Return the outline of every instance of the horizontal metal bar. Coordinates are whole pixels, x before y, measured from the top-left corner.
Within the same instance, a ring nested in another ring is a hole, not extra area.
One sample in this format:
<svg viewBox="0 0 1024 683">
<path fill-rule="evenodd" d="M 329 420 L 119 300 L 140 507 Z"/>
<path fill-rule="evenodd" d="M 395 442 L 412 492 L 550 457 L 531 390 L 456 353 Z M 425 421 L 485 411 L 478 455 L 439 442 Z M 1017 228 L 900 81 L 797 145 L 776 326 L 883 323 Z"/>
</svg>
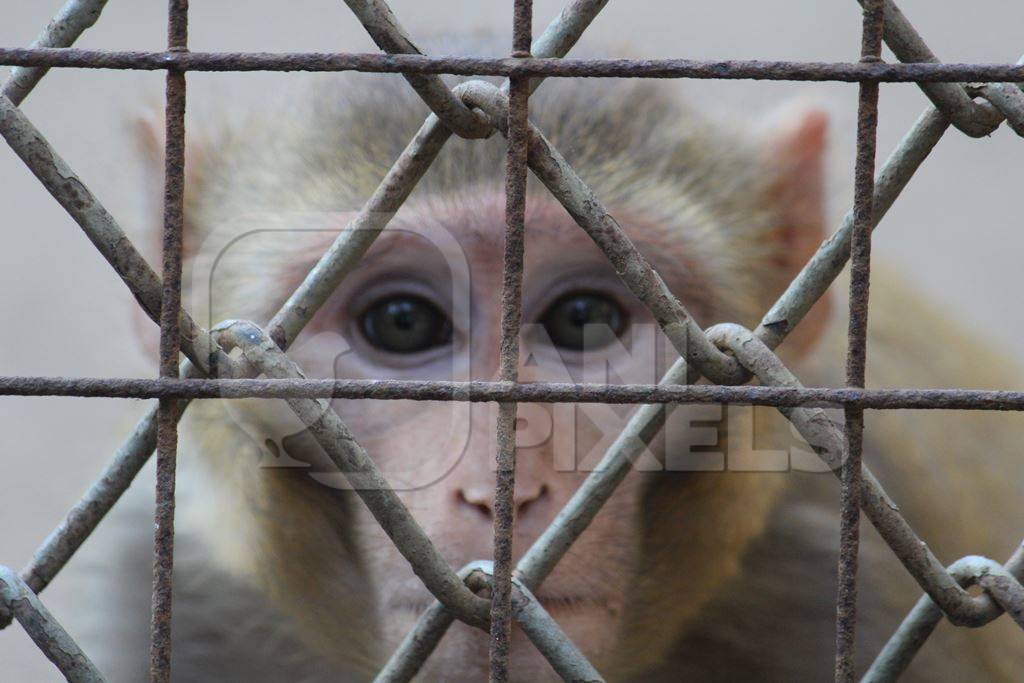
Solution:
<svg viewBox="0 0 1024 683">
<path fill-rule="evenodd" d="M 489 124 L 480 114 L 469 109 L 436 74 L 414 74 L 406 73 L 405 78 L 430 108 L 450 130 L 464 138 L 487 138 L 493 131 Z M 377 45 L 387 53 L 421 55 L 420 50 L 408 36 L 384 0 L 344 0 L 362 24 Z"/>
<path fill-rule="evenodd" d="M 990 134 L 1001 122 L 997 113 L 983 108 L 971 99 L 962 86 L 948 83 L 933 83 L 921 84 L 922 91 L 952 122 L 959 129 L 970 136 L 979 137 Z M 900 61 L 906 63 L 939 63 L 939 59 L 927 45 L 912 24 L 891 0 L 885 0 L 883 5 L 885 42 Z M 966 78 L 960 80 L 969 81 L 976 79 Z M 863 5 L 866 0 L 857 0 Z"/>
<path fill-rule="evenodd" d="M 426 172 L 452 133 L 434 113 L 426 118 L 414 137 L 391 167 L 359 214 L 334 241 L 266 327 L 271 337 L 285 350 L 350 272 L 384 229 Z M 541 57 L 562 57 L 568 52 L 607 0 L 585 0 L 572 3 L 548 27 L 532 46 L 532 53 Z M 531 88 L 535 89 L 543 82 L 540 78 L 531 80 Z"/>
<path fill-rule="evenodd" d="M 488 622 L 489 602 L 470 592 L 405 506 L 363 447 L 357 441 L 331 406 L 309 398 L 289 398 L 288 404 L 333 463 L 338 468 L 427 589 L 460 619 L 474 625 L 486 627 Z M 244 321 L 228 321 L 217 326 L 214 330 L 225 349 L 240 348 L 244 360 L 229 372 L 248 370 L 243 364 L 249 364 L 253 372 L 279 378 L 296 378 L 302 376 L 298 366 L 255 324 Z"/>
<path fill-rule="evenodd" d="M 125 442 L 113 456 L 104 472 L 37 550 L 22 576 L 34 591 L 39 592 L 48 585 L 117 501 L 153 452 L 156 439 L 156 407 L 137 423 Z M 269 328 L 279 346 L 286 349 L 312 315 L 330 294 L 384 226 L 386 220 L 369 239 L 361 242 L 352 235 L 341 236 L 321 259 L 300 288 L 275 317 Z M 426 169 L 439 148 L 422 142 L 440 136 L 446 140 L 450 133 L 433 114 L 427 117 L 421 136 L 412 142 L 375 194 L 379 201 L 368 203 L 358 220 L 377 211 L 396 210 Z M 556 18 L 534 44 L 532 50 L 535 55 L 560 57 L 567 53 L 607 0 L 575 0 Z M 214 360 L 219 364 L 230 360 L 222 357 L 219 349 L 206 332 L 202 332 L 200 340 L 216 353 Z M 181 376 L 196 378 L 201 371 L 188 360 L 182 364 Z M 139 287 L 161 289 L 158 277 L 154 283 L 128 284 L 134 290 Z M 10 622 L 0 614 L 0 630 Z M 531 87 L 536 88 L 543 79 L 533 79 Z M 356 236 L 373 230 L 354 230 Z M 187 404 L 179 403 L 179 409 L 184 410 Z M 123 244 L 131 244 L 125 237 Z"/>
<path fill-rule="evenodd" d="M 859 82 L 1019 82 L 1024 81 L 1024 66 L 1006 63 L 865 63 L 741 60 L 639 59 L 589 59 L 446 57 L 352 53 L 179 52 L 112 51 L 69 48 L 0 48 L 0 65 L 135 70 L 160 70 L 172 68 L 187 71 L 352 71 L 376 73 L 436 74 L 496 76 L 730 79 Z"/>
<path fill-rule="evenodd" d="M 0 607 L 8 609 L 19 622 L 38 647 L 71 683 L 103 683 L 104 678 L 76 643 L 39 600 L 37 596 L 15 572 L 8 567 L 0 566 Z"/>
<path fill-rule="evenodd" d="M 868 467 L 864 466 L 860 503 L 861 508 L 890 548 L 921 587 L 942 609 L 951 622 L 958 625 L 976 625 L 985 621 L 993 608 L 992 600 L 986 596 L 973 597 L 963 589 L 914 530 Z M 714 343 L 732 351 L 745 368 L 749 368 L 764 385 L 796 387 L 802 386 L 799 381 L 767 346 L 750 331 L 734 324 L 720 324 L 709 329 L 707 335 Z M 823 462 L 838 475 L 847 454 L 844 436 L 838 426 L 820 409 L 803 407 L 791 408 L 779 407 L 780 412 L 789 419 Z"/>
<path fill-rule="evenodd" d="M 396 380 L 266 379 L 172 379 L 25 377 L 0 377 L 0 396 L 65 396 L 89 398 L 149 399 L 162 398 L 207 399 L 216 398 L 234 399 L 251 398 L 281 399 L 298 398 L 436 401 L 643 404 L 739 403 L 783 407 L 856 407 L 866 409 L 923 409 L 1013 411 L 1024 410 L 1024 391 L 1008 391 L 956 389 L 880 389 L 662 384 L 604 384 L 422 381 Z"/>
<path fill-rule="evenodd" d="M 599 463 L 578 488 L 552 521 L 517 563 L 515 574 L 531 591 L 537 589 L 591 522 L 627 474 L 635 458 L 641 454 L 662 429 L 668 412 L 660 405 L 647 404 L 642 406 L 632 414 L 625 428 L 620 432 Z M 663 377 L 658 386 L 668 388 L 707 389 L 702 385 L 672 387 L 686 382 L 688 370 L 685 359 L 678 359 Z"/>
<path fill-rule="evenodd" d="M 65 4 L 37 36 L 30 47 L 37 48 L 59 48 L 71 46 L 82 33 L 95 24 L 108 0 L 68 0 Z M 0 89 L 0 94 L 18 106 L 45 75 L 48 70 L 44 67 L 15 67 L 11 72 L 10 76 Z"/>
<path fill-rule="evenodd" d="M 24 113 L 7 98 L 0 96 L 0 135 L 51 195 L 79 226 L 91 242 L 117 273 L 150 319 L 159 323 L 162 297 L 162 282 L 122 229 L 116 220 L 56 151 Z M 193 321 L 187 312 L 180 311 L 181 349 L 194 364 L 205 371 L 209 370 L 209 358 L 217 349 L 209 344 L 209 334 Z"/>
</svg>

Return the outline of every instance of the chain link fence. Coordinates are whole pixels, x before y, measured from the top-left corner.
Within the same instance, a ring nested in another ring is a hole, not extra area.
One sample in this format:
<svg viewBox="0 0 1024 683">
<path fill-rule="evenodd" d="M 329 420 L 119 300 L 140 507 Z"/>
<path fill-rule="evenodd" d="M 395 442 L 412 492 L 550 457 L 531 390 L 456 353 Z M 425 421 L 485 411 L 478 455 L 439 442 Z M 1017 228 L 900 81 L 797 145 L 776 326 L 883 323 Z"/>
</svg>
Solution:
<svg viewBox="0 0 1024 683">
<path fill-rule="evenodd" d="M 100 17 L 106 0 L 70 0 L 29 48 L 0 49 L 0 64 L 16 67 L 0 92 L 0 134 L 122 278 L 147 315 L 161 326 L 159 380 L 0 377 L 0 396 L 95 396 L 158 399 L 112 458 L 106 470 L 19 572 L 0 567 L 0 624 L 17 620 L 69 681 L 102 681 L 102 676 L 38 598 L 119 498 L 154 450 L 158 455 L 150 679 L 169 681 L 177 423 L 191 399 L 252 397 L 285 399 L 353 487 L 435 598 L 377 677 L 377 681 L 404 681 L 413 677 L 455 619 L 489 631 L 491 681 L 508 680 L 510 627 L 514 621 L 566 681 L 604 680 L 532 595 L 584 530 L 664 422 L 663 404 L 739 402 L 777 407 L 842 481 L 835 679 L 852 682 L 859 517 L 864 513 L 925 593 L 874 661 L 865 681 L 895 681 L 939 621 L 979 628 L 1005 611 L 1024 628 L 1024 546 L 1003 563 L 971 555 L 945 568 L 913 530 L 861 459 L 865 409 L 1024 410 L 1024 392 L 973 390 L 864 390 L 871 233 L 950 125 L 973 138 L 989 134 L 1003 123 L 1024 136 L 1024 64 L 941 64 L 899 9 L 889 0 L 864 0 L 861 59 L 848 63 L 594 59 L 564 58 L 608 0 L 575 0 L 534 40 L 531 0 L 514 0 L 513 44 L 509 58 L 434 58 L 422 55 L 383 0 L 345 0 L 383 54 L 200 53 L 188 51 L 187 0 L 170 0 L 166 52 L 118 52 L 69 48 Z M 854 206 L 753 331 L 729 323 L 702 330 L 556 148 L 528 121 L 529 97 L 546 77 L 609 77 L 845 81 L 859 84 Z M 349 71 L 401 73 L 432 112 L 360 212 L 266 326 L 230 320 L 205 330 L 180 308 L 186 72 L 201 71 Z M 285 352 L 386 226 L 450 137 L 484 138 L 496 131 L 507 138 L 506 222 L 499 382 L 308 380 Z M 596 385 L 517 382 L 527 172 L 531 170 L 605 254 L 630 290 L 644 303 L 681 357 L 657 385 Z M 456 571 L 444 559 L 325 398 L 485 401 L 499 403 L 493 561 L 476 561 Z M 166 159 L 162 273 L 155 273 L 115 220 L 18 107 L 51 67 L 166 71 Z M 514 567 L 511 554 L 517 403 L 526 401 L 640 404 L 625 429 L 557 517 Z M 847 388 L 806 389 L 773 353 L 850 261 L 851 273 Z M 880 82 L 916 82 L 932 102 L 877 172 L 875 166 L 878 91 Z M 439 74 L 505 76 L 504 87 L 471 80 L 449 89 Z M 825 415 L 824 407 L 840 405 L 846 414 L 842 430 Z M 901 63 L 881 62 L 883 40 Z M 762 386 L 743 386 L 755 376 Z M 711 385 L 691 385 L 704 376 Z"/>
</svg>

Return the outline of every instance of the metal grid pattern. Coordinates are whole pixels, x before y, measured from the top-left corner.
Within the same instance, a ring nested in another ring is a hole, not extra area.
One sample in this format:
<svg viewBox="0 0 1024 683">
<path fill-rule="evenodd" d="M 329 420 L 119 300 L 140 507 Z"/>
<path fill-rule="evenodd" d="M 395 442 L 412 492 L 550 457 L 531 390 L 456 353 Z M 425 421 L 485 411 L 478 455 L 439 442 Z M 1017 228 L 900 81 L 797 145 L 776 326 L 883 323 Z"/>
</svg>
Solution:
<svg viewBox="0 0 1024 683">
<path fill-rule="evenodd" d="M 531 38 L 532 1 L 514 0 L 513 46 L 509 59 L 433 58 L 421 55 L 383 0 L 344 0 L 385 54 L 192 53 L 187 48 L 187 0 L 169 0 L 167 51 L 147 53 L 76 50 L 68 47 L 98 19 L 106 0 L 69 0 L 29 48 L 0 49 L 0 63 L 16 67 L 0 92 L 0 134 L 86 234 L 161 330 L 159 380 L 0 377 L 0 395 L 46 395 L 154 398 L 159 402 L 136 426 L 101 476 L 19 573 L 0 567 L 0 625 L 16 619 L 70 681 L 101 681 L 103 677 L 37 598 L 118 499 L 155 449 L 158 454 L 150 680 L 169 681 L 177 421 L 193 398 L 283 397 L 355 488 L 435 599 L 377 677 L 379 681 L 409 681 L 456 618 L 490 632 L 490 680 L 508 680 L 510 624 L 515 621 L 565 681 L 603 680 L 532 595 L 626 475 L 635 456 L 660 431 L 666 403 L 740 402 L 778 407 L 841 480 L 839 586 L 836 602 L 836 681 L 852 681 L 859 516 L 863 511 L 925 593 L 861 680 L 894 681 L 942 617 L 960 626 L 980 627 L 1005 611 L 1024 628 L 1024 545 L 1004 564 L 971 555 L 945 568 L 910 527 L 860 457 L 865 409 L 1024 410 L 1024 392 L 963 390 L 864 390 L 871 233 L 950 125 L 973 137 L 987 135 L 1003 122 L 1024 136 L 1024 64 L 942 64 L 891 0 L 863 0 L 862 50 L 858 63 L 562 59 L 608 0 L 573 0 L 536 40 Z M 529 95 L 547 76 L 850 81 L 860 84 L 854 206 L 753 331 L 729 323 L 702 330 L 562 156 L 528 120 Z M 400 72 L 433 111 L 366 204 L 264 329 L 247 321 L 228 321 L 205 331 L 180 306 L 186 71 L 278 70 Z M 500 382 L 308 381 L 284 352 L 384 228 L 451 135 L 480 139 L 496 131 L 507 137 L 506 218 Z M 530 169 L 610 259 L 628 287 L 649 309 L 681 357 L 657 385 L 611 386 L 517 382 L 526 178 Z M 324 398 L 497 401 L 499 414 L 493 562 L 477 561 L 457 571 L 449 566 Z M 158 277 L 111 216 L 17 107 L 51 67 L 166 70 L 167 77 L 163 263 Z M 511 563 L 516 406 L 518 401 L 641 403 L 598 467 L 514 568 Z M 852 262 L 846 389 L 805 388 L 773 353 L 848 262 Z M 879 83 L 916 81 L 932 103 L 876 174 L 874 166 Z M 441 74 L 508 76 L 504 88 L 472 80 L 449 90 Z M 845 430 L 832 423 L 821 409 L 827 405 L 844 407 Z M 883 40 L 902 63 L 880 61 Z M 984 591 L 975 597 L 966 591 L 974 584 Z M 690 386 L 701 375 L 713 384 Z M 755 375 L 762 386 L 741 386 Z M 238 347 L 238 361 L 226 354 Z"/>
</svg>

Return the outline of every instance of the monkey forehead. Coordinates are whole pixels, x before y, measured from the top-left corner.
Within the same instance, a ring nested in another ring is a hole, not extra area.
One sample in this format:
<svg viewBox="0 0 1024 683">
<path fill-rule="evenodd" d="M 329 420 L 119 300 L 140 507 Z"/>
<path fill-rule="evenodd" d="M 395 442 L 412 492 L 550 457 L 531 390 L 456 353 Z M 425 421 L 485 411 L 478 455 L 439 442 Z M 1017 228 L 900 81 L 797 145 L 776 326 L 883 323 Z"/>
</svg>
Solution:
<svg viewBox="0 0 1024 683">
<path fill-rule="evenodd" d="M 491 264 L 504 254 L 506 224 L 505 199 L 502 193 L 493 189 L 476 188 L 440 196 L 433 196 L 409 203 L 383 232 L 364 258 L 368 262 L 375 258 L 388 257 L 407 249 L 416 254 L 429 244 L 444 253 L 456 245 L 473 262 Z M 599 248 L 556 199 L 541 190 L 528 196 L 525 215 L 526 263 L 546 262 L 553 266 L 559 261 L 591 260 L 602 265 L 608 261 Z M 697 260 L 688 254 L 686 233 L 628 207 L 609 207 L 611 212 L 640 252 L 654 264 L 663 267 L 669 274 L 684 269 L 699 271 Z"/>
</svg>

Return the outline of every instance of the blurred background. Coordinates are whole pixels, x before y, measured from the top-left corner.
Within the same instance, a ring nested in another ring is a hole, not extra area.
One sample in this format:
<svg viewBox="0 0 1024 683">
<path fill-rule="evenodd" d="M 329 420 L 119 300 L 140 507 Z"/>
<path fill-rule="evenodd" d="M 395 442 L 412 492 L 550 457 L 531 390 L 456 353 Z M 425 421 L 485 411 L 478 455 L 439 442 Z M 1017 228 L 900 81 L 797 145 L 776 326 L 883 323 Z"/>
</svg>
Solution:
<svg viewBox="0 0 1024 683">
<path fill-rule="evenodd" d="M 944 309 L 1011 353 L 1024 353 L 1024 321 L 1017 311 L 1019 262 L 1024 239 L 1018 202 L 1024 179 L 1024 143 L 1004 126 L 988 139 L 973 140 L 951 129 L 874 234 L 875 260 L 902 271 Z M 156 376 L 158 362 L 138 343 L 136 303 L 79 229 L 5 145 L 0 145 L 0 192 L 4 240 L 0 258 L 0 375 Z M 591 55 L 608 56 L 854 61 L 859 53 L 860 7 L 854 0 L 696 3 L 673 0 L 612 1 L 584 36 L 580 46 Z M 19 569 L 91 482 L 146 404 L 102 399 L 0 398 L 0 563 Z M 159 111 L 163 90 L 163 72 L 52 70 L 23 105 L 29 117 L 134 238 L 148 222 L 131 122 L 145 112 Z M 299 2 L 206 0 L 191 3 L 190 48 L 199 51 L 377 51 L 363 29 L 339 0 L 303 0 Z M 689 102 L 717 117 L 763 120 L 795 100 L 814 103 L 832 114 L 829 197 L 832 229 L 851 204 L 856 85 L 749 82 L 674 81 Z M 998 0 L 937 4 L 928 0 L 903 0 L 900 6 L 939 57 L 948 62 L 1014 62 L 1024 50 L 1024 2 Z M 264 107 L 268 92 L 277 98 L 312 86 L 321 75 L 247 74 L 189 74 L 189 126 L 222 119 L 221 111 Z M 511 1 L 389 0 L 397 16 L 419 43 L 439 34 L 492 32 L 502 45 L 510 42 Z M 165 44 L 165 2 L 113 2 L 77 46 L 118 50 L 162 50 Z M 880 164 L 929 102 L 912 83 L 882 85 L 878 155 Z M 12 681 L 59 681 L 57 672 L 17 626 L 0 632 L 2 679 Z M 27 46 L 60 6 L 60 0 L 27 3 L 7 0 L 0 4 L 0 46 Z M 58 577 L 43 597 L 58 620 L 73 588 Z M 534 0 L 536 34 L 560 11 L 564 0 Z"/>
</svg>

